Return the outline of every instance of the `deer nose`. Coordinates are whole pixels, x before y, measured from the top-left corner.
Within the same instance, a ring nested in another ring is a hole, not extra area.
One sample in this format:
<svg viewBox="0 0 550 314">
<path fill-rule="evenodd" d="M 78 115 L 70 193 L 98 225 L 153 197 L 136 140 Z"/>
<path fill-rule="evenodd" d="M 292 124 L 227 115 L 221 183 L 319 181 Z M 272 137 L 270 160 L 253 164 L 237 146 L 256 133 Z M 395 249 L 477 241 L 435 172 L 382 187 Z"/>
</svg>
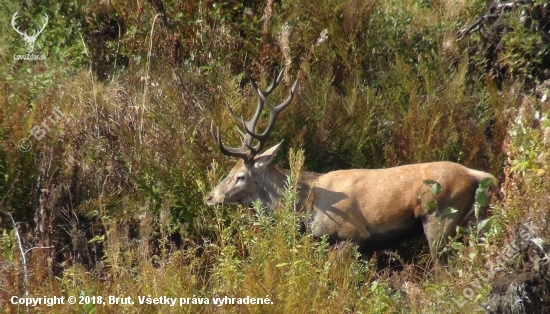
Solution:
<svg viewBox="0 0 550 314">
<path fill-rule="evenodd" d="M 204 200 L 206 204 L 210 206 L 214 205 L 213 198 L 214 200 L 214 196 L 213 193 L 209 193 L 208 195 L 204 197 Z"/>
</svg>

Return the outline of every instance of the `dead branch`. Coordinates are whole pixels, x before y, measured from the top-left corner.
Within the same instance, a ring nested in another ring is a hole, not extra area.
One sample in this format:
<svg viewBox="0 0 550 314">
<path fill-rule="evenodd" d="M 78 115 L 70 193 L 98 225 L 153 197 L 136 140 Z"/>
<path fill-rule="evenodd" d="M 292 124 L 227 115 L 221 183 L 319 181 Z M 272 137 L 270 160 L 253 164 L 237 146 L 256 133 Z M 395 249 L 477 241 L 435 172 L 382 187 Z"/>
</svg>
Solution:
<svg viewBox="0 0 550 314">
<path fill-rule="evenodd" d="M 495 0 L 490 7 L 486 14 L 478 18 L 471 24 L 467 27 L 457 32 L 456 36 L 458 40 L 477 31 L 489 21 L 495 20 L 499 18 L 504 11 L 511 10 L 521 4 L 527 4 L 533 2 L 530 0 L 517 0 L 510 2 L 505 3 L 501 3 L 497 0 Z"/>
<path fill-rule="evenodd" d="M 5 212 L 10 218 L 16 235 L 21 257 L 23 269 L 24 286 L 25 292 L 25 297 L 29 296 L 28 284 L 29 286 L 29 276 L 27 266 L 27 261 L 26 254 L 32 250 L 37 249 L 50 249 L 54 246 L 46 247 L 33 247 L 24 251 L 22 240 L 18 228 L 17 224 L 14 219 L 10 212 Z"/>
</svg>

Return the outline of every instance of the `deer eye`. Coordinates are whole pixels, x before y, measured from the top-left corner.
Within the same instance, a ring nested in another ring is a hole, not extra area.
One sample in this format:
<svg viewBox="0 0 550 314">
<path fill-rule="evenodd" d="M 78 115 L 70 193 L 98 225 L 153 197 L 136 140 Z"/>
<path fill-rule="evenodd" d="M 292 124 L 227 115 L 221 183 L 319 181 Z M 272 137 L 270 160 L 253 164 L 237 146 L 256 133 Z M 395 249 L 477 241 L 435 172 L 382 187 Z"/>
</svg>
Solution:
<svg viewBox="0 0 550 314">
<path fill-rule="evenodd" d="M 237 176 L 236 180 L 238 181 L 236 182 L 243 181 L 244 181 L 245 177 L 244 175 L 239 175 L 240 176 Z"/>
</svg>

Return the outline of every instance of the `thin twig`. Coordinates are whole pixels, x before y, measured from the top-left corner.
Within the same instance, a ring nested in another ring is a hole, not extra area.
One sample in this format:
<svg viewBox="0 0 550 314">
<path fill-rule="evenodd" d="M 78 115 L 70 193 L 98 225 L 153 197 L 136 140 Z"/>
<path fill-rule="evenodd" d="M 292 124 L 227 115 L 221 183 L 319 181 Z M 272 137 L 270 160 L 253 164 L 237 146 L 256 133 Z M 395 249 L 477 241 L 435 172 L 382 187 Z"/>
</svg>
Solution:
<svg viewBox="0 0 550 314">
<path fill-rule="evenodd" d="M 54 246 L 46 247 L 33 247 L 24 251 L 22 240 L 19 232 L 17 223 L 15 221 L 11 213 L 7 212 L 5 213 L 10 217 L 13 226 L 21 256 L 22 263 L 23 269 L 24 287 L 25 291 L 24 292 L 26 298 L 29 294 L 28 285 L 29 287 L 29 276 L 27 266 L 27 261 L 26 254 L 35 249 L 49 249 L 54 248 Z M 28 313 L 28 307 L 27 310 Z"/>
<path fill-rule="evenodd" d="M 29 249 L 26 250 L 25 253 L 26 254 L 31 251 L 35 249 L 50 249 L 55 247 L 53 246 L 49 246 L 47 247 L 33 247 Z"/>
<path fill-rule="evenodd" d="M 25 250 L 24 252 L 23 247 L 21 239 L 17 225 L 11 214 L 12 213 L 7 213 L 7 214 L 10 218 L 12 222 L 17 239 L 23 265 L 24 286 L 25 290 L 25 296 L 26 298 L 29 294 L 28 289 L 28 279 L 27 264 Z"/>
<path fill-rule="evenodd" d="M 140 109 L 141 109 L 140 134 L 140 144 L 143 145 L 143 139 L 142 141 L 143 133 L 143 123 L 145 111 L 145 105 L 146 97 L 148 89 L 149 81 L 149 75 L 151 59 L 152 51 L 153 38 L 155 23 L 158 17 L 163 15 L 161 14 L 156 14 L 153 20 L 151 29 L 150 38 L 149 48 L 147 56 L 146 69 L 145 74 L 144 85 L 144 89 L 142 99 L 142 103 Z"/>
<path fill-rule="evenodd" d="M 9 193 L 17 181 L 18 177 L 19 177 L 20 171 L 18 171 L 17 174 L 16 178 L 14 179 L 12 184 L 8 190 L 5 195 L 0 202 L 0 204 L 2 204 L 6 198 L 9 194 Z"/>
</svg>

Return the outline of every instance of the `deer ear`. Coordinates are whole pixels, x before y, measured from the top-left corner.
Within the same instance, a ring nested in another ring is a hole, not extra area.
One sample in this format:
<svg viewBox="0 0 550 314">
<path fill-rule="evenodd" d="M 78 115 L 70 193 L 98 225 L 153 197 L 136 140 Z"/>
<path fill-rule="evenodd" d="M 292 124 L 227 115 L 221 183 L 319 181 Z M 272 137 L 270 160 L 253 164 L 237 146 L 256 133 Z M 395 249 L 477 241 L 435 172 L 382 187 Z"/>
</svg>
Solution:
<svg viewBox="0 0 550 314">
<path fill-rule="evenodd" d="M 270 148 L 260 155 L 256 156 L 254 159 L 254 168 L 259 169 L 264 169 L 274 158 L 282 142 L 281 142 Z"/>
</svg>

